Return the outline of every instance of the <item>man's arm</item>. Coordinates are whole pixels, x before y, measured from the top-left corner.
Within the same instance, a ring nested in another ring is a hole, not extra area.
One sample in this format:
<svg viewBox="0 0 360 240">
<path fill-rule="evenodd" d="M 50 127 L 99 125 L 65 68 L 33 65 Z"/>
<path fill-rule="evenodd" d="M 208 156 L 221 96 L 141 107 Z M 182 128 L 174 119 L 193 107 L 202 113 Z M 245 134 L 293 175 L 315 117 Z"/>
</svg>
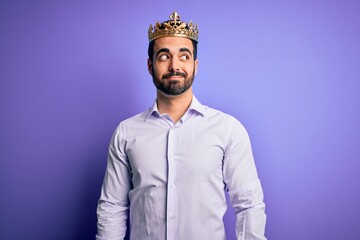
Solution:
<svg viewBox="0 0 360 240">
<path fill-rule="evenodd" d="M 265 216 L 265 205 L 263 201 L 263 193 L 262 189 L 254 161 L 249 138 L 245 128 L 238 122 L 236 122 L 233 128 L 230 142 L 225 152 L 224 165 L 224 180 L 226 184 L 232 206 L 235 210 L 236 218 L 236 236 L 238 240 L 264 240 L 266 239 L 264 234 L 265 230 L 266 214 Z"/>
<path fill-rule="evenodd" d="M 97 231 L 96 240 L 119 240 L 124 239 L 126 232 L 127 225 L 126 224 L 128 215 L 129 205 L 128 193 L 131 187 L 131 170 L 125 152 L 124 147 L 125 145 L 122 136 L 120 126 L 113 135 L 109 148 L 107 167 L 104 180 L 101 191 L 101 195 L 98 202 L 97 213 L 98 222 L 97 223 Z"/>
</svg>

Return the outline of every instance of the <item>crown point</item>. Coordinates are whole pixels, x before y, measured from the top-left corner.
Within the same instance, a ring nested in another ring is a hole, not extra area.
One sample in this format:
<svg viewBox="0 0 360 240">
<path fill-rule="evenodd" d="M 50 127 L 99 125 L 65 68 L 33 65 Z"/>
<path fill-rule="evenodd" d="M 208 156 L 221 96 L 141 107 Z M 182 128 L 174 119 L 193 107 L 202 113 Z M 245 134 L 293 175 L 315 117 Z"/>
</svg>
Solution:
<svg viewBox="0 0 360 240">
<path fill-rule="evenodd" d="M 171 19 L 175 21 L 180 20 L 180 17 L 176 11 L 175 11 L 168 17 Z"/>
</svg>

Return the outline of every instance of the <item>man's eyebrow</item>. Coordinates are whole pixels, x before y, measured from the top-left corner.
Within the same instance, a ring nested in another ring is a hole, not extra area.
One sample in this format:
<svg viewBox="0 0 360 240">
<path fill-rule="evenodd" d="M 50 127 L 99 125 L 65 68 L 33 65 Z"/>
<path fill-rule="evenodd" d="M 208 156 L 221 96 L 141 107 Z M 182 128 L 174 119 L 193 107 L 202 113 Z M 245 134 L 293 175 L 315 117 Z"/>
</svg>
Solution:
<svg viewBox="0 0 360 240">
<path fill-rule="evenodd" d="M 188 52 L 192 57 L 192 55 L 191 51 L 187 48 L 180 48 L 179 52 Z"/>
<path fill-rule="evenodd" d="M 164 52 L 167 53 L 170 53 L 170 50 L 167 48 L 163 48 L 159 50 L 158 51 L 156 54 L 157 57 L 160 53 Z"/>
</svg>

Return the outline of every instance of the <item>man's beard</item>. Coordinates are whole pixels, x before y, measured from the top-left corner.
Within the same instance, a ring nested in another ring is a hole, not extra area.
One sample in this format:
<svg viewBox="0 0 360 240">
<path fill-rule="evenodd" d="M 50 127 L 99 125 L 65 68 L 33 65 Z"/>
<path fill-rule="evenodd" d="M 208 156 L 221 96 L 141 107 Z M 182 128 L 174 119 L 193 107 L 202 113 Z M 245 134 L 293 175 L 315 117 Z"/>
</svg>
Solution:
<svg viewBox="0 0 360 240">
<path fill-rule="evenodd" d="M 156 77 L 154 73 L 154 68 L 153 71 L 153 75 L 152 73 L 153 81 L 153 82 L 157 89 L 164 93 L 168 95 L 179 95 L 183 93 L 189 89 L 192 85 L 194 80 L 195 74 L 195 68 L 192 75 L 188 77 L 189 76 L 185 73 L 179 72 L 171 72 L 162 76 L 162 80 L 161 80 Z M 184 79 L 184 81 L 176 80 L 172 80 L 166 79 L 172 76 L 182 76 Z"/>
</svg>

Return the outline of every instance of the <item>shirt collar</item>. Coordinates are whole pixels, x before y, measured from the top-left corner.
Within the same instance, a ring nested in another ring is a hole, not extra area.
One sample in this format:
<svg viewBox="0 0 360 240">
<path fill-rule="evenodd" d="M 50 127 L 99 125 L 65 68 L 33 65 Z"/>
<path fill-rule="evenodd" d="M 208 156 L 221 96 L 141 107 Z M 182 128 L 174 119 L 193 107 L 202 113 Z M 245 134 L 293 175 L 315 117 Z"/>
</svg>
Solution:
<svg viewBox="0 0 360 240">
<path fill-rule="evenodd" d="M 200 103 L 194 95 L 193 96 L 192 101 L 189 107 L 188 111 L 191 110 L 196 112 L 203 116 L 205 115 L 205 113 L 206 107 Z"/>
<path fill-rule="evenodd" d="M 205 115 L 206 107 L 199 102 L 195 96 L 196 95 L 193 95 L 191 104 L 190 105 L 185 115 L 190 111 L 195 112 L 203 116 Z M 157 101 L 155 100 L 153 104 L 149 109 L 147 112 L 145 120 L 146 121 L 154 114 L 160 115 L 160 114 L 157 107 Z"/>
<path fill-rule="evenodd" d="M 145 120 L 146 122 L 150 117 L 151 115 L 156 114 L 160 115 L 160 114 L 157 107 L 157 101 L 155 100 L 152 106 L 151 106 L 147 112 Z"/>
</svg>

